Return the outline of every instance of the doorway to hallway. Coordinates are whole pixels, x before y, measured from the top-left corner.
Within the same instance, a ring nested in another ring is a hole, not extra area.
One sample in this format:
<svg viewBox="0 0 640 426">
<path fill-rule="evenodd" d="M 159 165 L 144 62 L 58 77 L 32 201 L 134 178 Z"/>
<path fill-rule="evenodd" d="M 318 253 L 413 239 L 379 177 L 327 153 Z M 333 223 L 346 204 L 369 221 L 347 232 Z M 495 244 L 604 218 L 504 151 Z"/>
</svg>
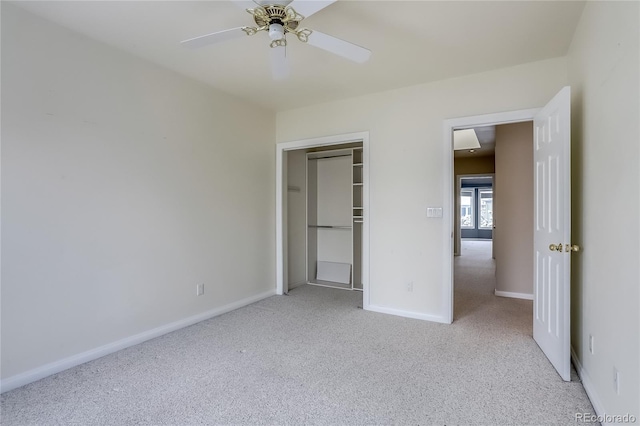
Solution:
<svg viewBox="0 0 640 426">
<path fill-rule="evenodd" d="M 516 125 L 533 119 L 533 125 L 527 133 L 533 137 L 533 158 L 522 163 L 528 168 L 533 167 L 533 180 L 529 177 L 526 182 L 526 188 L 533 184 L 533 206 L 525 211 L 532 214 L 534 226 L 533 245 L 526 245 L 535 252 L 535 265 L 531 268 L 510 268 L 515 271 L 533 270 L 533 283 L 517 275 L 514 280 L 507 280 L 508 283 L 523 284 L 530 293 L 523 293 L 519 291 L 496 291 L 496 295 L 534 300 L 533 331 L 534 339 L 538 344 L 564 381 L 570 381 L 570 289 L 571 285 L 570 272 L 572 245 L 565 242 L 555 243 L 555 241 L 570 241 L 571 235 L 570 126 L 570 108 L 571 92 L 570 87 L 563 87 L 541 110 L 525 110 L 446 120 L 444 124 L 445 141 L 453 150 L 446 150 L 446 176 L 451 176 L 455 146 L 455 130 L 472 129 L 479 126 L 506 123 Z M 454 265 L 445 261 L 445 276 L 450 276 L 449 282 L 451 290 L 446 299 L 450 302 L 449 319 L 454 320 Z M 444 237 L 445 246 L 452 250 L 453 232 L 447 232 Z M 499 235 L 512 235 L 513 233 L 500 231 L 501 216 L 496 213 Z M 499 200 L 505 197 L 502 184 L 498 183 Z M 456 197 L 452 190 L 449 205 L 453 207 Z M 524 258 L 529 265 L 534 257 L 527 254 Z M 505 252 L 520 254 L 519 250 L 509 250 Z M 496 253 L 496 258 L 501 263 L 501 256 Z M 505 248 L 500 241 L 497 247 Z M 513 261 L 505 264 L 515 266 Z M 451 250 L 451 261 L 455 251 Z"/>
</svg>

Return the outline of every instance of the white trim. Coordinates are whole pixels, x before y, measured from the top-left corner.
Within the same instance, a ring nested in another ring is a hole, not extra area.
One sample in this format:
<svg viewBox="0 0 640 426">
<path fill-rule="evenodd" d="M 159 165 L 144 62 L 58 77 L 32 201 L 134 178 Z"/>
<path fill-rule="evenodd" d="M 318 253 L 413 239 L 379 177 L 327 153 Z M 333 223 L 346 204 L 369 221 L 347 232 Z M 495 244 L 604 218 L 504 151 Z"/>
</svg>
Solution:
<svg viewBox="0 0 640 426">
<path fill-rule="evenodd" d="M 275 295 L 275 290 L 270 290 L 187 318 L 186 318 L 128 337 L 45 365 L 36 368 L 0 381 L 0 391 L 3 393 L 68 369 L 135 345 L 211 318 L 215 317 Z"/>
<path fill-rule="evenodd" d="M 356 132 L 345 134 L 328 136 L 294 141 L 277 143 L 277 150 L 287 151 L 305 148 L 310 148 L 322 146 L 327 146 L 343 144 L 347 143 L 360 142 L 365 138 L 368 140 L 369 132 Z"/>
<path fill-rule="evenodd" d="M 286 158 L 285 153 L 276 146 L 276 294 L 281 295 L 285 294 L 283 283 L 285 282 L 284 270 L 286 265 L 285 257 L 280 253 L 284 253 L 286 249 L 285 243 L 286 237 L 284 224 L 286 219 L 286 214 L 283 208 L 286 202 L 286 198 L 287 191 L 283 191 L 287 181 L 286 175 Z"/>
<path fill-rule="evenodd" d="M 533 300 L 534 297 L 532 293 L 529 294 L 525 293 L 509 292 L 505 291 L 501 291 L 495 290 L 495 295 L 499 297 L 514 298 L 528 300 Z"/>
<path fill-rule="evenodd" d="M 457 213 L 454 209 L 453 181 L 454 177 L 453 140 L 453 132 L 454 124 L 449 120 L 445 120 L 443 124 L 443 131 L 445 143 L 443 162 L 444 167 L 443 174 L 444 196 L 442 233 L 443 231 L 443 251 L 442 274 L 443 278 L 442 295 L 442 306 L 441 310 L 444 314 L 445 322 L 449 324 L 453 323 L 454 308 L 453 310 L 454 296 L 454 288 L 453 284 L 454 272 L 454 265 L 453 261 L 454 251 L 454 227 L 455 221 L 453 215 Z"/>
<path fill-rule="evenodd" d="M 304 234 L 305 238 L 305 253 L 304 257 L 305 263 L 305 284 L 309 282 L 312 279 L 309 276 L 309 256 L 308 252 L 309 240 L 309 231 L 308 233 L 309 225 L 309 163 L 308 158 L 305 162 L 305 205 L 304 203 L 305 230 Z M 285 259 L 287 266 L 288 264 L 288 259 Z M 288 253 L 288 245 L 285 252 Z M 288 203 L 287 205 L 287 212 L 288 210 Z M 289 289 L 287 286 L 287 293 Z M 288 223 L 288 220 L 284 223 Z M 287 279 L 287 285 L 288 283 L 288 277 Z"/>
<path fill-rule="evenodd" d="M 374 305 L 370 305 L 366 310 L 380 313 L 389 314 L 397 316 L 421 320 L 442 323 L 449 323 L 445 317 L 441 316 L 426 314 L 421 313 L 390 308 Z"/>
<path fill-rule="evenodd" d="M 606 412 L 602 403 L 595 390 L 595 387 L 592 382 L 587 372 L 583 367 L 578 358 L 575 352 L 573 347 L 571 347 L 571 358 L 577 373 L 581 380 L 584 389 L 596 413 L 596 415 L 604 417 Z M 601 423 L 604 425 L 609 423 Z"/>
<path fill-rule="evenodd" d="M 368 309 L 370 300 L 369 286 L 370 250 L 369 244 L 370 220 L 370 207 L 369 193 L 370 189 L 369 168 L 369 132 L 357 132 L 345 134 L 278 143 L 276 147 L 276 283 L 276 294 L 281 295 L 285 293 L 285 284 L 286 280 L 285 271 L 287 259 L 286 234 L 286 172 L 286 151 L 323 146 L 328 146 L 356 142 L 363 142 L 363 213 L 362 234 L 363 232 L 362 259 L 363 303 L 363 309 Z"/>
<path fill-rule="evenodd" d="M 453 322 L 454 307 L 453 256 L 454 221 L 453 217 L 454 197 L 452 186 L 454 181 L 453 158 L 453 129 L 472 128 L 472 127 L 512 123 L 527 121 L 532 121 L 539 108 L 530 109 L 448 119 L 443 121 L 443 138 L 445 145 L 443 152 L 443 162 L 444 168 L 443 172 L 444 192 L 443 221 L 443 248 L 445 254 L 443 264 L 443 292 L 442 311 L 449 324 Z"/>
<path fill-rule="evenodd" d="M 370 174 L 370 157 L 369 132 L 362 133 L 363 145 L 362 160 L 363 164 L 362 179 L 363 184 L 362 189 L 363 202 L 362 231 L 362 259 L 361 263 L 362 267 L 361 277 L 363 286 L 363 309 L 367 310 L 370 306 L 370 223 L 371 219 L 370 196 L 370 189 L 371 185 Z"/>
</svg>

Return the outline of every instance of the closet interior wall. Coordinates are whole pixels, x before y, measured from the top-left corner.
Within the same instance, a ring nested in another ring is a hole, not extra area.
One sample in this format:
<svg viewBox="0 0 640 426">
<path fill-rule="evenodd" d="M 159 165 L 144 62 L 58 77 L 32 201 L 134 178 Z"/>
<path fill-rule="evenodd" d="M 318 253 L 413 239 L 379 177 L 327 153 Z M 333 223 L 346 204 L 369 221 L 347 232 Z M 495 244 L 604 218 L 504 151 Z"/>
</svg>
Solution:
<svg viewBox="0 0 640 426">
<path fill-rule="evenodd" d="M 306 150 L 295 150 L 287 152 L 287 245 L 288 249 L 287 270 L 287 280 L 288 290 L 307 283 L 307 220 L 306 216 L 307 206 L 307 169 Z"/>
</svg>

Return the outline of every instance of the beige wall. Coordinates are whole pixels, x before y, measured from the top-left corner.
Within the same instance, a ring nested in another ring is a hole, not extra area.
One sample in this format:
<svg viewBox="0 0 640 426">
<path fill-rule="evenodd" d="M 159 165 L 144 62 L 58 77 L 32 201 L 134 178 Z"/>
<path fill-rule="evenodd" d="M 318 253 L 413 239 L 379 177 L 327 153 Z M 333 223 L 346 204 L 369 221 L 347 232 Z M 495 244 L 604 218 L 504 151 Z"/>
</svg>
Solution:
<svg viewBox="0 0 640 426">
<path fill-rule="evenodd" d="M 449 195 L 444 192 L 453 176 L 444 176 L 444 153 L 452 148 L 444 143 L 443 124 L 445 119 L 544 106 L 567 82 L 565 58 L 558 58 L 474 75 L 281 112 L 277 113 L 277 141 L 281 142 L 362 131 L 370 131 L 370 301 L 372 306 L 420 318 L 446 321 L 447 312 L 443 265 L 445 257 L 452 254 L 443 250 L 444 220 L 426 217 L 426 208 L 442 206 L 446 215 L 452 215 L 451 208 L 443 204 Z M 407 291 L 407 282 L 413 282 L 413 292 Z"/>
<path fill-rule="evenodd" d="M 495 158 L 492 154 L 492 156 L 454 158 L 454 183 L 452 187 L 455 191 L 454 204 L 454 252 L 456 255 L 460 255 L 460 240 L 459 236 L 460 230 L 460 203 L 458 177 L 462 175 L 485 174 L 493 174 L 495 170 Z"/>
<path fill-rule="evenodd" d="M 455 176 L 473 174 L 490 174 L 495 172 L 495 159 L 493 155 L 492 156 L 474 157 L 469 157 L 455 158 L 454 163 L 454 172 Z"/>
<path fill-rule="evenodd" d="M 640 419 L 640 272 L 639 268 L 640 250 L 640 170 L 638 162 L 640 157 L 640 56 L 640 4 L 636 2 L 587 2 L 569 52 L 569 73 L 573 96 L 572 131 L 573 242 L 584 247 L 582 252 L 572 256 L 572 346 L 583 369 L 583 380 L 598 413 L 617 414 L 631 413 Z M 614 391 L 613 376 L 614 367 L 621 373 L 619 395 Z M 589 335 L 594 336 L 594 352 L 589 353 Z"/>
<path fill-rule="evenodd" d="M 533 122 L 524 122 L 496 126 L 494 209 L 494 253 L 496 261 L 496 292 L 505 292 L 533 296 L 533 213 L 534 209 L 533 194 Z"/>
<path fill-rule="evenodd" d="M 52 364 L 240 301 L 275 292 L 274 114 L 43 20 L 2 1 L 2 292 L 1 297 L 2 381 Z M 195 290 L 198 283 L 205 283 L 205 294 L 197 298 Z"/>
</svg>

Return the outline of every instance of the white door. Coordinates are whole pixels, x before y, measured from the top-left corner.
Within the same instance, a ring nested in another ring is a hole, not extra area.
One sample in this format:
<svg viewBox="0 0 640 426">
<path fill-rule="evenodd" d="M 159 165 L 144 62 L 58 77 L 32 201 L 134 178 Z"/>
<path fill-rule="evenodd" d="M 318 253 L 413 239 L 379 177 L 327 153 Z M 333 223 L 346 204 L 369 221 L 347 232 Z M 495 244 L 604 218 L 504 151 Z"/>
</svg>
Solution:
<svg viewBox="0 0 640 426">
<path fill-rule="evenodd" d="M 565 382 L 570 380 L 570 281 L 571 231 L 570 132 L 570 87 L 564 87 L 534 118 L 534 270 L 534 306 L 533 337 Z"/>
</svg>

